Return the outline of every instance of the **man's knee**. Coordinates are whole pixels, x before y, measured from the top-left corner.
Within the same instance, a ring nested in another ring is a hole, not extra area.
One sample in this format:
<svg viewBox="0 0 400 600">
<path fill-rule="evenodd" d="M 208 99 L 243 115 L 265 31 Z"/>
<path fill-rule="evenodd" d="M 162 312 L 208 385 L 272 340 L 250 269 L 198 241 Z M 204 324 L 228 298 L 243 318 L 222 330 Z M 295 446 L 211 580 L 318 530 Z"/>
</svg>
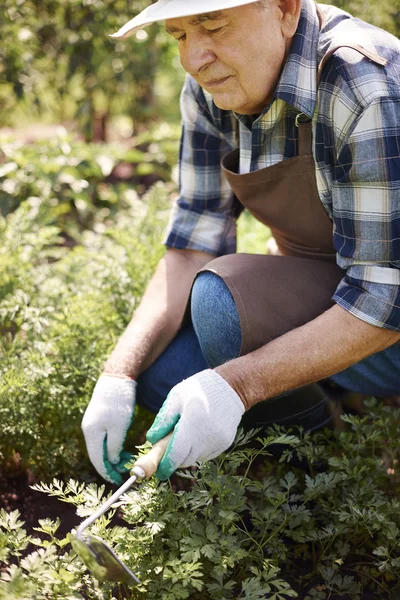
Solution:
<svg viewBox="0 0 400 600">
<path fill-rule="evenodd" d="M 197 277 L 192 288 L 191 307 L 192 322 L 203 354 L 210 367 L 214 367 L 239 356 L 241 345 L 241 332 L 239 316 L 231 293 L 221 277 L 209 271 L 203 271 Z"/>
<path fill-rule="evenodd" d="M 179 331 L 177 335 L 153 364 L 146 370 L 142 373 L 138 379 L 137 394 L 137 402 L 153 412 L 157 413 L 171 389 L 178 383 L 194 374 L 207 368 L 207 364 L 200 349 L 198 341 L 192 326 L 188 325 Z"/>
</svg>

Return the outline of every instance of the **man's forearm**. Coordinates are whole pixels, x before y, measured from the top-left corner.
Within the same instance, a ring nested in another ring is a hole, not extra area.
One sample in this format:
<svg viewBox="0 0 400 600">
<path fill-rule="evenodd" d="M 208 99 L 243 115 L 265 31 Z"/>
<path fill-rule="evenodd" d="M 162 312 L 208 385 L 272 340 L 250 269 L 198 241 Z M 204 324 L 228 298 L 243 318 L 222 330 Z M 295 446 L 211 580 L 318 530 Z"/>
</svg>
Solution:
<svg viewBox="0 0 400 600">
<path fill-rule="evenodd" d="M 203 252 L 169 249 L 161 260 L 130 323 L 119 340 L 116 347 L 105 364 L 104 372 L 112 374 L 124 375 L 137 379 L 141 372 L 153 363 L 176 335 L 181 324 L 187 300 L 194 277 L 198 270 L 214 257 Z"/>
<path fill-rule="evenodd" d="M 328 377 L 346 368 L 368 356 L 382 350 L 400 340 L 400 333 L 394 331 L 373 326 L 357 318 L 340 307 L 336 305 L 317 318 L 303 326 L 289 332 L 251 353 L 220 366 L 216 370 L 233 388 L 241 398 L 247 409 L 259 402 L 279 394 Z"/>
</svg>

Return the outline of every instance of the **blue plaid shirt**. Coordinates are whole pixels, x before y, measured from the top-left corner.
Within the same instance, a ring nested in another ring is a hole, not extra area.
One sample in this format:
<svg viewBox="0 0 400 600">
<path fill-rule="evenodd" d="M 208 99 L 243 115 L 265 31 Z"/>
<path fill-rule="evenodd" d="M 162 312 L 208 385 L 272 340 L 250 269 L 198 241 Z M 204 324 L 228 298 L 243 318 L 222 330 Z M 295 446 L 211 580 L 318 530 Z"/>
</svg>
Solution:
<svg viewBox="0 0 400 600">
<path fill-rule="evenodd" d="M 332 6 L 319 5 L 327 21 L 320 31 L 315 3 L 311 0 L 303 0 L 299 25 L 272 101 L 256 120 L 217 108 L 210 96 L 188 75 L 181 95 L 182 133 L 180 152 L 180 194 L 172 211 L 165 242 L 168 247 L 199 250 L 218 255 L 236 252 L 236 232 L 232 192 L 220 169 L 220 157 L 236 147 L 240 149 L 239 172 L 244 173 L 267 167 L 297 155 L 297 129 L 294 122 L 297 113 L 302 112 L 313 118 L 313 151 L 320 199 L 333 222 L 333 237 L 338 263 L 346 272 L 333 297 L 335 302 L 361 319 L 374 325 L 400 331 L 400 43 L 395 37 Z M 377 65 L 352 49 L 341 48 L 326 62 L 317 94 L 316 75 L 318 63 L 329 48 L 345 42 L 356 43 L 386 59 L 386 66 Z"/>
</svg>

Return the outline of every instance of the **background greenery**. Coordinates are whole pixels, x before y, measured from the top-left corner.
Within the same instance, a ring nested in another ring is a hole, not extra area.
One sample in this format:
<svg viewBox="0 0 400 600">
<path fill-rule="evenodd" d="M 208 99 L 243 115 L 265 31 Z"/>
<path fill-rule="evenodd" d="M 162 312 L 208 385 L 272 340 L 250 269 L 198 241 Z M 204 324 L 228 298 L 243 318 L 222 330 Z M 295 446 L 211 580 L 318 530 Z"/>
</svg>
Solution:
<svg viewBox="0 0 400 600">
<path fill-rule="evenodd" d="M 108 37 L 146 5 L 143 0 L 3 0 L 0 15 L 2 42 L 0 46 L 0 127 L 20 125 L 22 121 L 31 121 L 39 118 L 44 122 L 69 123 L 70 127 L 84 135 L 85 140 L 112 138 L 117 131 L 129 138 L 133 132 L 142 131 L 152 121 L 179 119 L 177 99 L 183 78 L 174 40 L 166 35 L 162 26 L 153 26 L 124 41 L 116 41 Z M 335 0 L 338 6 L 397 35 L 400 27 L 400 0 Z"/>
<path fill-rule="evenodd" d="M 176 49 L 162 28 L 152 27 L 136 35 L 133 40 L 118 41 L 108 38 L 147 4 L 142 0 L 133 3 L 127 0 L 52 0 L 28 1 L 3 0 L 1 13 L 2 39 L 0 52 L 0 125 L 14 126 L 24 120 L 39 118 L 48 122 L 69 123 L 89 141 L 93 139 L 104 139 L 113 133 L 107 129 L 121 128 L 126 135 L 145 128 L 149 122 L 159 118 L 160 110 L 165 117 L 177 118 L 177 105 L 168 101 L 178 95 L 183 75 L 177 68 Z"/>
<path fill-rule="evenodd" d="M 81 517 L 90 512 L 104 497 L 87 457 L 79 424 L 104 360 L 131 317 L 163 249 L 160 241 L 176 191 L 176 167 L 179 132 L 178 97 L 183 78 L 174 44 L 157 25 L 123 43 L 107 38 L 134 14 L 131 2 L 123 0 L 4 0 L 0 8 L 0 278 L 0 472 L 9 476 L 28 471 L 43 482 L 39 488 L 77 506 Z M 194 475 L 187 473 L 187 491 L 175 492 L 169 485 L 150 482 L 124 498 L 125 528 L 112 526 L 109 518 L 101 520 L 95 527 L 140 574 L 143 584 L 134 594 L 95 582 L 83 569 L 66 539 L 57 539 L 57 525 L 43 520 L 36 537 L 27 534 L 17 513 L 0 512 L 0 599 L 145 598 L 219 600 L 235 598 L 280 600 L 297 597 L 307 600 L 368 600 L 398 598 L 400 567 L 398 444 L 400 429 L 400 413 L 370 400 L 365 417 L 344 417 L 345 430 L 334 433 L 327 431 L 311 438 L 298 433 L 260 432 L 258 441 L 240 438 L 234 453 L 207 464 Z M 337 5 L 398 35 L 400 26 L 400 0 L 337 1 Z M 268 231 L 244 212 L 238 221 L 239 251 L 264 252 Z M 128 445 L 133 447 L 152 417 L 138 409 Z M 278 442 L 287 444 L 281 461 L 265 458 Z M 134 10 L 139 11 L 145 3 L 136 0 Z"/>
</svg>

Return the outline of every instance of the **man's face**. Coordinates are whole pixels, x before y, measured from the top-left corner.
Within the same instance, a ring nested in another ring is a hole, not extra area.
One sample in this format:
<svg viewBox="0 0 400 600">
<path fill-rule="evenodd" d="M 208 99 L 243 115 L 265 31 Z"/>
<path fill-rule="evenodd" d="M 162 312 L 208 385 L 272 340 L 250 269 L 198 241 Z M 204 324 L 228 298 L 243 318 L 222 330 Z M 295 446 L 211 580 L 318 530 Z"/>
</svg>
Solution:
<svg viewBox="0 0 400 600">
<path fill-rule="evenodd" d="M 182 67 L 197 81 L 199 85 L 211 94 L 216 105 L 222 109 L 235 111 L 240 114 L 256 114 L 262 112 L 272 96 L 278 81 L 289 46 L 297 25 L 298 16 L 289 15 L 286 6 L 287 0 L 268 0 L 264 8 L 251 4 L 221 11 L 174 19 L 166 20 L 166 30 L 177 40 Z"/>
</svg>

